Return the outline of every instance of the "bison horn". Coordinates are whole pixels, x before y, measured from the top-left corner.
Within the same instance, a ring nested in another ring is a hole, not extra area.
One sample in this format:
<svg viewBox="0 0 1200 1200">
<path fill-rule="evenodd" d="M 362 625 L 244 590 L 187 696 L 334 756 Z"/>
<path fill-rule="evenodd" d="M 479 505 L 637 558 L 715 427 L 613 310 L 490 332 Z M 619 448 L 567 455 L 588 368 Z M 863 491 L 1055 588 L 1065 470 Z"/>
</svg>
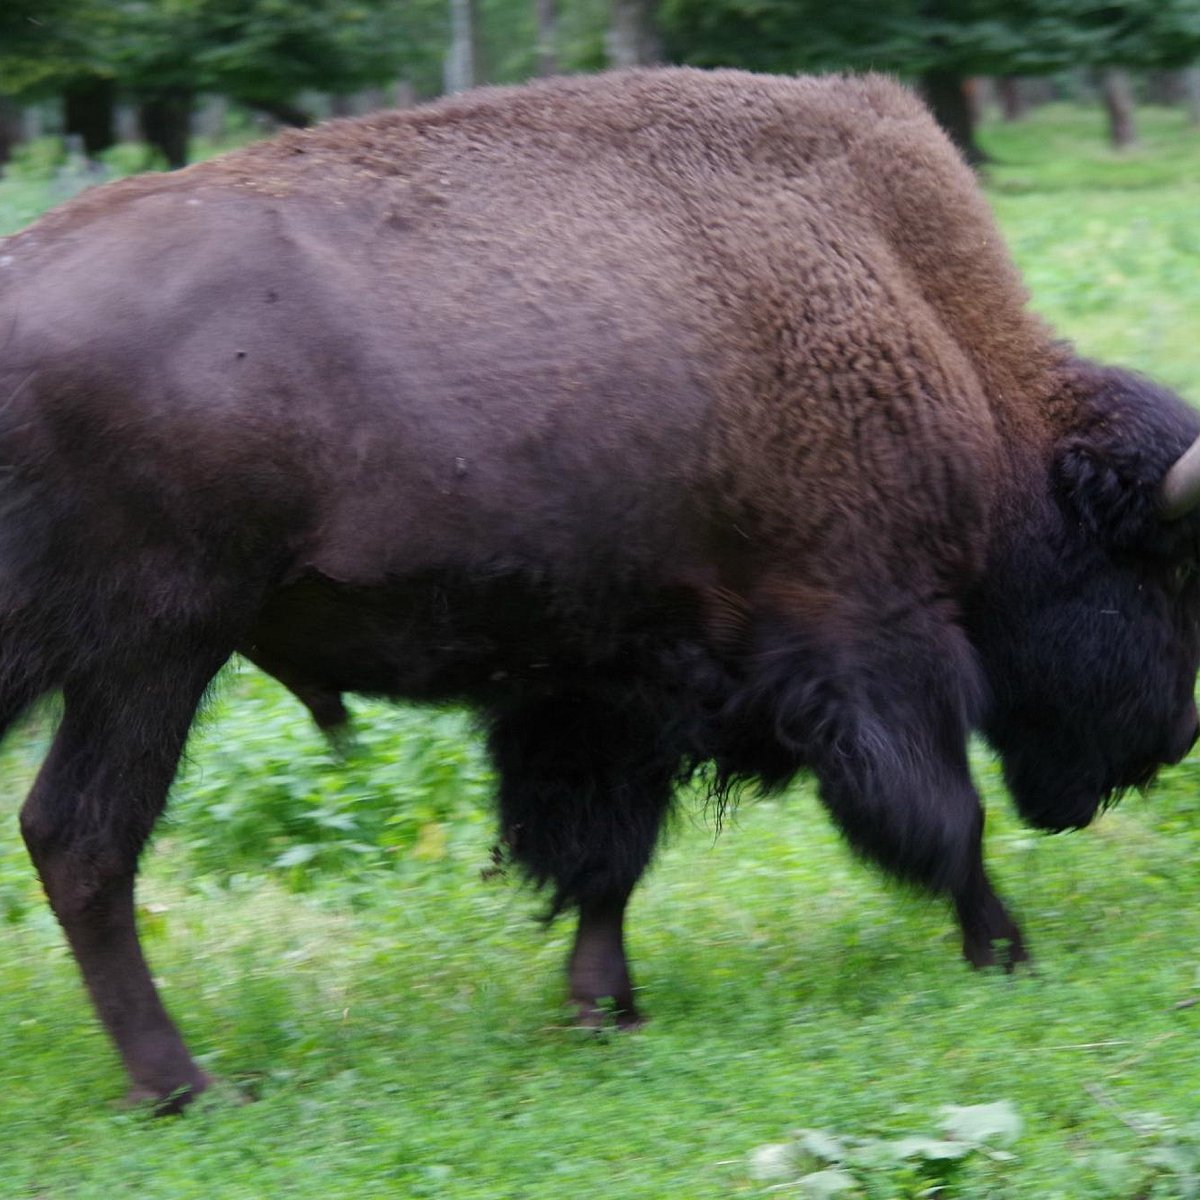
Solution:
<svg viewBox="0 0 1200 1200">
<path fill-rule="evenodd" d="M 1198 438 L 1169 469 L 1162 483 L 1159 496 L 1161 513 L 1166 520 L 1173 520 L 1184 516 L 1200 503 L 1200 438 Z"/>
</svg>

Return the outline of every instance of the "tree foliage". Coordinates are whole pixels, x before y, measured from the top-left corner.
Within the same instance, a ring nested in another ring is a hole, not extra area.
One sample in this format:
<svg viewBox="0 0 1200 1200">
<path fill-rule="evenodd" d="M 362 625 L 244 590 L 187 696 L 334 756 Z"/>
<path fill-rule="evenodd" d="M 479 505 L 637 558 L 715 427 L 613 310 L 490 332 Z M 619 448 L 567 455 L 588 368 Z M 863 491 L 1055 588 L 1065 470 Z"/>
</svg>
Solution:
<svg viewBox="0 0 1200 1200">
<path fill-rule="evenodd" d="M 891 70 L 915 76 L 934 69 L 961 75 L 1035 74 L 1077 65 L 1113 63 L 1141 67 L 1184 65 L 1200 56 L 1200 0 L 1129 0 L 1107 3 L 1102 0 L 846 0 L 835 6 L 816 0 L 662 0 L 661 21 L 673 57 L 703 66 L 729 65 L 772 71 L 843 68 Z"/>
<path fill-rule="evenodd" d="M 212 91 L 267 107 L 292 100 L 303 89 L 345 93 L 405 76 L 422 95 L 438 91 L 449 34 L 449 0 L 4 0 L 0 5 L 0 93 L 14 95 L 43 90 L 76 73 L 116 77 L 125 91 Z M 668 58 L 705 66 L 732 65 L 767 71 L 844 68 L 891 70 L 914 76 L 931 69 L 963 74 L 1033 74 L 1083 64 L 1176 68 L 1200 58 L 1200 0 L 845 0 L 834 6 L 819 0 L 660 0 L 656 15 Z M 509 81 L 535 73 L 539 38 L 535 0 L 478 0 L 477 10 L 488 80 Z M 612 0 L 559 0 L 556 53 L 561 69 L 590 69 L 606 64 L 605 35 L 611 24 Z"/>
<path fill-rule="evenodd" d="M 51 88 L 63 78 L 77 73 L 90 57 L 90 34 L 97 7 L 89 0 L 4 0 L 0 5 L 0 95 L 34 95 Z"/>
<path fill-rule="evenodd" d="M 390 81 L 429 54 L 430 44 L 440 40 L 440 4 L 419 0 L 399 5 L 387 0 L 111 0 L 5 0 L 0 9 L 0 91 L 15 95 L 86 72 L 117 78 L 126 91 L 137 94 L 214 92 L 256 105 L 269 106 L 290 101 L 304 88 L 343 93 Z"/>
<path fill-rule="evenodd" d="M 1200 0 L 845 0 L 833 6 L 819 0 L 471 0 L 472 34 L 478 50 L 474 82 L 515 82 L 547 69 L 551 57 L 560 71 L 600 69 L 617 59 L 643 59 L 634 31 L 651 32 L 665 60 L 779 72 L 880 69 L 919 79 L 948 130 L 967 124 L 964 149 L 972 150 L 959 81 L 971 75 L 1031 75 L 1072 67 L 1175 68 L 1200 60 Z M 450 0 L 0 0 L 0 97 L 117 91 L 141 104 L 144 120 L 184 126 L 195 95 L 214 92 L 295 122 L 305 119 L 297 100 L 306 91 L 345 95 L 403 78 L 418 98 L 441 92 L 452 31 Z"/>
<path fill-rule="evenodd" d="M 153 93 L 168 90 L 220 93 L 253 105 L 267 106 L 291 100 L 306 87 L 344 93 L 391 79 L 398 71 L 405 41 L 399 7 L 382 0 L 175 0 L 124 0 L 107 5 L 101 38 L 107 67 L 132 91 Z"/>
<path fill-rule="evenodd" d="M 703 66 L 735 66 L 768 71 L 883 69 L 919 79 L 936 116 L 972 163 L 983 158 L 972 135 L 972 117 L 961 83 L 972 75 L 1034 75 L 1079 65 L 1177 68 L 1200 58 L 1200 0 L 845 0 L 831 7 L 818 0 L 662 0 L 660 19 L 670 58 Z"/>
</svg>

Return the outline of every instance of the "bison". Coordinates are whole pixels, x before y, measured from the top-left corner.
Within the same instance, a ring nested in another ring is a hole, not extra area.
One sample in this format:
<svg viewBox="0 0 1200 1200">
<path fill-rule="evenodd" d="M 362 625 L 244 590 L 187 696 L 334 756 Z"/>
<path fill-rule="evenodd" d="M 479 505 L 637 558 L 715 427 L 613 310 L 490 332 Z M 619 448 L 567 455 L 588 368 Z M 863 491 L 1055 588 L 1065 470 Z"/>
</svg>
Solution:
<svg viewBox="0 0 1200 1200">
<path fill-rule="evenodd" d="M 328 728 L 344 717 L 344 692 L 469 705 L 481 716 L 498 776 L 500 833 L 512 861 L 578 919 L 568 992 L 584 1024 L 639 1020 L 623 945 L 623 914 L 682 779 L 701 770 L 720 799 L 744 784 L 776 790 L 807 768 L 850 845 L 884 869 L 952 899 L 971 964 L 1019 963 L 1027 950 L 983 869 L 981 806 L 968 769 L 967 737 L 979 729 L 1000 755 L 1016 808 L 1039 829 L 1085 826 L 1103 804 L 1184 756 L 1198 732 L 1193 690 L 1200 652 L 1198 417 L 1176 396 L 1135 375 L 1082 360 L 1035 316 L 972 176 L 916 98 L 886 78 L 771 79 L 730 71 L 660 70 L 544 82 L 293 132 L 184 171 L 109 184 L 72 201 L 0 245 L 0 721 L 6 727 L 42 693 L 62 690 L 62 723 L 20 819 L 31 857 L 137 1095 L 175 1111 L 207 1085 L 157 996 L 136 938 L 133 896 L 138 855 L 161 810 L 197 707 L 222 664 L 237 651 L 290 687 Z"/>
</svg>

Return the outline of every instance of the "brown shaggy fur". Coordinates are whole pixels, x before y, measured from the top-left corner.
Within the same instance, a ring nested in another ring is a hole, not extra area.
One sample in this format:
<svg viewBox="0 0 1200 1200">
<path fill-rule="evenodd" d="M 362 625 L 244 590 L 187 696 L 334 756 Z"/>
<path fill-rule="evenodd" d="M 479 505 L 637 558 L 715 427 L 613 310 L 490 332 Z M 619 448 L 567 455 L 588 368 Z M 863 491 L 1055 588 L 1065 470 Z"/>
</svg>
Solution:
<svg viewBox="0 0 1200 1200">
<path fill-rule="evenodd" d="M 1046 453 L 1053 424 L 1077 419 L 1061 402 L 1063 353 L 1025 306 L 1025 293 L 970 172 L 912 94 L 883 77 L 796 79 L 672 70 L 546 81 L 517 90 L 483 90 L 431 106 L 296 131 L 171 176 L 138 178 L 86 196 L 36 226 L 46 235 L 114 213 L 135 212 L 147 226 L 181 222 L 180 205 L 214 205 L 245 192 L 271 217 L 262 238 L 296 246 L 334 289 L 343 278 L 356 306 L 395 316 L 397 334 L 430 349 L 452 346 L 460 386 L 498 405 L 514 384 L 504 345 L 517 346 L 524 422 L 535 404 L 543 428 L 572 420 L 619 358 L 670 357 L 660 368 L 679 387 L 690 378 L 711 397 L 707 411 L 687 413 L 688 435 L 659 459 L 659 470 L 718 498 L 770 541 L 770 554 L 803 554 L 814 586 L 853 587 L 840 545 L 874 546 L 879 568 L 910 580 L 917 554 L 933 590 L 960 581 L 981 566 L 988 513 L 1003 497 L 1013 437 Z M 353 576 L 379 561 L 375 546 L 352 552 L 346 534 L 364 525 L 358 496 L 331 529 L 334 576 Z M 644 418 L 613 395 L 604 414 L 617 453 Z M 532 386 L 528 381 L 533 346 L 554 349 Z M 464 346 L 460 332 L 467 323 L 490 333 Z"/>
</svg>

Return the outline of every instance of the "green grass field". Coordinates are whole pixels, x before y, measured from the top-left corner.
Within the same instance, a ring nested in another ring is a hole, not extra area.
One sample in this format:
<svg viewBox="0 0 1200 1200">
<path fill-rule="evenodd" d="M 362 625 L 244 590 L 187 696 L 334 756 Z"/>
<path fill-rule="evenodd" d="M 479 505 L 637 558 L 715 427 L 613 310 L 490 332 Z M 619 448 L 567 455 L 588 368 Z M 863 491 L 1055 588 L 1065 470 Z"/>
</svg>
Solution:
<svg viewBox="0 0 1200 1200">
<path fill-rule="evenodd" d="M 52 728 L 52 713 L 37 713 L 0 752 L 0 1200 L 442 1197 L 446 1200 L 696 1200 L 734 1196 L 1134 1198 L 1200 1197 L 1200 759 L 1183 763 L 1084 832 L 1048 838 L 1023 831 L 1009 813 L 996 765 L 980 750 L 974 768 L 989 805 L 989 865 L 1025 926 L 1038 966 L 1017 979 L 965 969 L 945 906 L 901 892 L 850 858 L 806 786 L 783 801 L 745 803 L 718 838 L 702 808 L 689 808 L 633 905 L 631 953 L 650 1023 L 636 1034 L 593 1037 L 570 1028 L 560 1003 L 567 925 L 545 932 L 532 920 L 539 902 L 510 878 L 481 879 L 491 843 L 487 768 L 462 718 L 359 705 L 360 747 L 335 763 L 295 702 L 246 668 L 231 674 L 192 746 L 167 825 L 146 860 L 141 902 L 145 941 L 168 1003 L 219 1086 L 182 1120 L 159 1121 L 119 1106 L 124 1083 L 25 860 L 14 817 Z M 1099 113 L 1046 109 L 1021 127 L 988 129 L 989 190 L 1040 309 L 1087 352 L 1140 367 L 1200 398 L 1200 136 L 1173 113 L 1143 113 L 1145 148 L 1118 158 L 1102 148 Z M 1021 1126 L 945 1142 L 943 1107 L 1004 1103 Z M 46 201 L 44 184 L 0 182 L 0 229 L 14 229 Z"/>
</svg>

